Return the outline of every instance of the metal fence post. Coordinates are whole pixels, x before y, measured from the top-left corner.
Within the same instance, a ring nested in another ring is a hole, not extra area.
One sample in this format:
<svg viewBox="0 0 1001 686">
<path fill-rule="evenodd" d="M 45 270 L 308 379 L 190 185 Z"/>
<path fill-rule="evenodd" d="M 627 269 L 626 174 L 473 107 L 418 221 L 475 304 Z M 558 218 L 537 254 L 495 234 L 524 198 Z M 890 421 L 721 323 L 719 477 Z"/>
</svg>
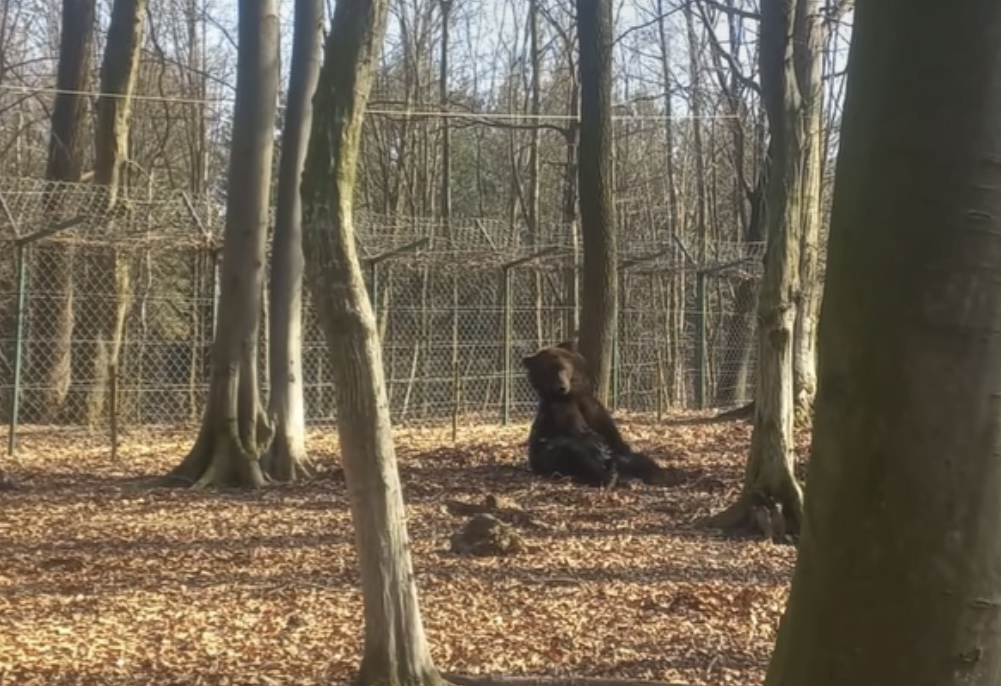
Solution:
<svg viewBox="0 0 1001 686">
<path fill-rule="evenodd" d="M 220 250 L 216 249 L 212 251 L 212 308 L 211 312 L 212 322 L 212 341 L 215 341 L 218 323 L 219 304 L 221 293 L 220 277 L 221 279 Z"/>
<path fill-rule="evenodd" d="M 8 455 L 13 456 L 16 446 L 15 435 L 18 421 L 23 354 L 24 321 L 26 306 L 26 250 L 32 243 L 57 234 L 83 223 L 86 219 L 80 215 L 51 225 L 26 235 L 15 238 L 15 252 L 17 263 L 17 311 L 15 340 L 14 381 L 11 417 L 9 422 Z M 12 222 L 9 212 L 4 201 L 4 211 Z"/>
<path fill-rule="evenodd" d="M 513 368 L 511 362 L 513 351 L 514 330 L 513 315 L 514 306 L 513 299 L 513 287 L 511 275 L 515 268 L 544 257 L 558 253 L 562 250 L 555 245 L 514 260 L 504 263 L 500 266 L 501 272 L 501 286 L 503 317 L 503 338 L 502 405 L 502 412 L 501 421 L 506 426 L 510 421 L 511 406 L 513 402 Z"/>
<path fill-rule="evenodd" d="M 706 330 L 707 295 L 706 290 L 706 273 L 704 269 L 699 269 L 696 274 L 696 310 L 695 315 L 696 353 L 695 388 L 697 409 L 705 409 L 706 393 L 706 347 L 707 343 Z"/>
<path fill-rule="evenodd" d="M 25 245 L 17 244 L 15 253 L 17 264 L 17 301 L 14 364 L 14 377 L 12 393 L 12 401 L 9 428 L 7 452 L 8 456 L 13 456 L 16 448 L 16 432 L 18 424 L 23 358 L 23 344 L 26 294 L 26 249 Z"/>
<path fill-rule="evenodd" d="M 616 277 L 618 282 L 617 295 L 617 301 L 615 311 L 615 319 L 612 329 L 611 370 L 609 406 L 612 411 L 618 410 L 620 379 L 620 368 L 621 364 L 620 349 L 620 329 L 625 321 L 624 308 L 626 302 L 625 293 L 625 266 L 620 264 L 617 270 Z"/>
<path fill-rule="evenodd" d="M 613 410 L 617 409 L 622 361 L 621 357 L 620 334 L 620 327 L 624 327 L 626 321 L 625 314 L 627 301 L 625 288 L 626 284 L 625 277 L 628 270 L 639 265 L 648 264 L 668 254 L 673 250 L 673 246 L 669 246 L 651 253 L 620 261 L 617 267 L 616 277 L 618 281 L 618 301 L 616 309 L 616 320 L 613 330 L 610 405 Z"/>
<path fill-rule="evenodd" d="M 501 267 L 501 293 L 503 320 L 502 365 L 502 403 L 501 424 L 507 426 L 510 422 L 512 379 L 512 370 L 511 359 L 513 351 L 513 314 L 511 269 L 506 265 Z"/>
</svg>

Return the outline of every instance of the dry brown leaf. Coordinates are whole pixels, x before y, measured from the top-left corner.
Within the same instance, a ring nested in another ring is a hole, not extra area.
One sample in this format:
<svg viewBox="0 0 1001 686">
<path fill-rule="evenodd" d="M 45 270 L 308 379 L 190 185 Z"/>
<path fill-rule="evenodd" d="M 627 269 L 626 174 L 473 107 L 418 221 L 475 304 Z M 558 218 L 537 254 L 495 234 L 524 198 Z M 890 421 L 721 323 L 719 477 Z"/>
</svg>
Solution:
<svg viewBox="0 0 1001 686">
<path fill-rule="evenodd" d="M 103 436 L 43 427 L 23 427 L 17 464 L 9 470 L 23 488 L 1 494 L 0 540 L 5 550 L 0 571 L 0 684 L 255 684 L 282 686 L 347 682 L 359 663 L 362 631 L 358 571 L 343 479 L 331 477 L 338 466 L 336 435 L 314 430 L 308 445 L 325 471 L 311 484 L 270 487 L 255 493 L 149 490 L 140 479 L 165 473 L 189 448 L 195 432 L 132 432 L 113 463 Z M 724 685 L 761 682 L 784 603 L 795 551 L 765 544 L 726 540 L 686 529 L 687 523 L 726 504 L 737 491 L 749 435 L 747 424 L 673 425 L 623 416 L 623 432 L 652 457 L 696 476 L 676 489 L 641 486 L 609 493 L 534 479 L 523 466 L 527 426 L 464 428 L 453 446 L 447 427 L 395 430 L 422 607 L 436 663 L 448 672 L 601 676 Z M 512 558 L 466 558 L 446 554 L 446 542 L 457 521 L 441 506 L 446 499 L 481 502 L 488 493 L 513 501 L 551 527 L 521 529 L 530 550 Z"/>
</svg>

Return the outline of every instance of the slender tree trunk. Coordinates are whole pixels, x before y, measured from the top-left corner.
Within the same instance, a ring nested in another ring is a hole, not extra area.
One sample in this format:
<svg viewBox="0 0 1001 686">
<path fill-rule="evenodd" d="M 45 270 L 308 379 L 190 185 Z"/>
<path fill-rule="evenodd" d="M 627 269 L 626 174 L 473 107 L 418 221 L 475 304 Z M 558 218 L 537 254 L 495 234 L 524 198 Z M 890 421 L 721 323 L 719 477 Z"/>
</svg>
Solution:
<svg viewBox="0 0 1001 686">
<path fill-rule="evenodd" d="M 212 351 L 212 367 L 208 404 L 197 440 L 186 458 L 167 476 L 170 482 L 193 483 L 197 488 L 219 485 L 261 486 L 265 481 L 259 458 L 269 447 L 272 431 L 261 406 L 257 370 L 260 318 L 263 290 L 269 194 L 278 85 L 278 23 L 277 0 L 240 0 L 236 97 L 227 192 L 227 208 L 221 271 L 221 289 L 217 330 Z"/>
<path fill-rule="evenodd" d="M 529 151 L 529 181 L 527 195 L 529 240 L 533 250 L 539 240 L 540 232 L 541 160 L 541 130 L 538 117 L 541 113 L 541 58 L 539 40 L 539 17 L 538 0 L 529 0 L 528 9 L 529 49 L 529 59 L 531 70 L 531 112 L 535 126 L 532 130 Z M 533 294 L 536 342 L 540 347 L 546 343 L 543 312 L 543 276 L 540 270 L 533 269 Z"/>
<path fill-rule="evenodd" d="M 724 360 L 717 384 L 715 397 L 717 405 L 724 407 L 746 402 L 749 388 L 752 384 L 750 364 L 755 340 L 755 316 L 757 311 L 759 281 L 754 278 L 745 278 L 736 287 L 734 296 L 735 302 L 734 310 L 729 317 L 723 335 L 723 349 L 731 358 Z M 765 240 L 765 193 L 768 173 L 767 166 L 762 171 L 750 199 L 751 206 L 743 239 L 748 246 L 759 244 Z"/>
<path fill-rule="evenodd" d="M 568 41 L 566 48 L 567 67 L 571 82 L 569 88 L 568 108 L 570 117 L 565 132 L 565 160 L 562 205 L 562 222 L 570 229 L 571 253 L 564 277 L 565 337 L 569 339 L 578 338 L 579 332 L 580 270 L 578 192 L 578 159 L 579 125 L 577 121 L 580 104 L 580 94 L 578 74 L 573 57 L 573 45 Z"/>
<path fill-rule="evenodd" d="M 305 160 L 312 121 L 312 102 L 320 67 L 324 13 L 323 0 L 303 0 L 295 4 L 294 33 L 289 85 L 278 173 L 276 219 L 271 260 L 270 355 L 269 362 L 271 377 L 268 413 L 274 425 L 275 437 L 263 462 L 264 470 L 277 481 L 292 481 L 309 474 L 305 438 L 302 350 L 302 284 L 304 268 L 302 246 L 300 180 Z"/>
<path fill-rule="evenodd" d="M 657 0 L 657 11 L 659 18 L 657 23 L 664 98 L 665 123 L 664 128 L 666 197 L 669 232 L 675 237 L 684 237 L 685 230 L 683 215 L 679 211 L 675 157 L 675 125 L 673 115 L 673 83 L 670 66 L 670 44 L 664 0 Z M 665 365 L 668 372 L 664 378 L 668 386 L 665 392 L 670 402 L 677 401 L 680 389 L 677 381 L 678 371 L 682 367 L 681 340 L 681 328 L 675 324 L 683 315 L 675 305 L 677 291 L 683 289 L 683 278 L 671 274 L 668 278 L 666 304 L 667 315 L 665 319 L 666 325 L 667 351 Z"/>
<path fill-rule="evenodd" d="M 52 113 L 46 177 L 52 183 L 45 199 L 45 211 L 53 224 L 72 218 L 82 207 L 73 206 L 74 192 L 66 183 L 79 183 L 82 176 L 86 122 L 86 98 L 80 94 L 89 87 L 96 0 L 63 0 L 56 96 Z M 49 422 L 54 421 L 63 408 L 71 383 L 71 361 L 74 319 L 74 278 L 75 250 L 71 245 L 50 243 L 38 245 L 32 279 L 34 289 L 51 294 L 46 299 L 34 299 L 31 320 L 36 323 L 39 342 L 32 346 L 29 377 L 41 392 L 26 403 L 25 421 Z"/>
<path fill-rule="evenodd" d="M 793 336 L 798 288 L 802 185 L 801 160 L 803 140 L 800 96 L 793 63 L 793 33 L 796 0 L 761 0 L 760 68 L 763 98 L 769 122 L 770 162 L 766 192 L 765 220 L 768 234 L 764 277 L 759 296 L 758 311 L 759 356 L 753 432 L 742 493 L 734 505 L 703 523 L 730 530 L 759 530 L 778 542 L 798 537 L 802 515 L 802 490 L 794 475 L 793 421 L 794 417 L 793 377 Z"/>
<path fill-rule="evenodd" d="M 962 0 L 943 13 L 940 3 L 924 0 L 882 0 L 860 3 L 855 13 L 820 330 L 819 379 L 805 523 L 792 588 L 766 681 L 767 686 L 817 684 L 958 686 L 1001 682 L 1001 644 L 998 640 L 1001 544 L 996 525 L 1001 519 L 1001 463 L 997 460 L 1001 426 L 1001 337 L 997 336 L 1001 306 L 1001 167 L 996 163 L 1001 156 L 1001 6 L 992 0 Z"/>
<path fill-rule="evenodd" d="M 452 223 L 452 139 L 450 119 L 446 115 L 442 120 L 442 168 L 440 194 L 440 214 L 446 239 L 450 246 L 456 246 Z M 449 279 L 451 299 L 450 318 L 451 339 L 449 367 L 451 378 L 452 422 L 452 436 L 455 441 L 459 408 L 459 305 L 458 290 L 459 274 L 454 269 Z M 452 0 L 439 0 L 442 26 L 441 43 L 441 53 L 439 67 L 439 104 L 442 110 L 447 112 L 449 105 L 448 83 L 450 39 L 450 24 Z"/>
<path fill-rule="evenodd" d="M 72 381 L 66 417 L 68 422 L 94 427 L 104 414 L 112 375 L 117 373 L 125 321 L 131 300 L 130 256 L 121 254 L 115 246 L 92 248 L 78 257 L 85 272 L 86 294 L 76 302 L 76 343 L 72 363 Z M 100 76 L 100 96 L 97 107 L 96 155 L 94 180 L 104 191 L 102 221 L 127 223 L 131 209 L 119 198 L 127 159 L 133 94 L 137 78 L 146 0 L 114 0 Z"/>
<path fill-rule="evenodd" d="M 613 191 L 612 63 L 614 37 L 611 0 L 577 0 L 581 110 L 579 146 L 579 198 L 583 244 L 583 292 L 579 340 L 580 350 L 589 365 L 596 397 L 608 405 L 612 365 L 612 347 L 617 319 L 618 291 L 617 258 L 617 230 Z"/>
<path fill-rule="evenodd" d="M 764 193 L 767 176 L 767 168 L 760 169 L 753 187 L 748 181 L 748 138 L 745 134 L 745 114 L 748 108 L 742 97 L 743 85 L 734 68 L 728 68 L 722 46 L 713 42 L 713 57 L 724 100 L 733 149 L 732 160 L 734 167 L 733 193 L 741 228 L 738 238 L 744 245 L 744 257 L 755 260 L 757 245 L 765 241 L 765 229 L 763 221 Z M 722 349 L 725 353 L 722 359 L 715 389 L 715 405 L 724 407 L 745 403 L 752 383 L 750 366 L 755 342 L 755 318 L 757 303 L 758 279 L 749 277 L 741 280 L 735 289 L 733 311 L 727 318 L 723 333 Z M 743 44 L 741 19 L 730 12 L 727 17 L 729 40 L 729 57 L 739 56 Z M 758 141 L 752 136 L 751 146 Z M 751 150 L 759 156 L 761 151 Z M 703 22 L 708 23 L 703 13 Z"/>
<path fill-rule="evenodd" d="M 818 258 L 820 231 L 822 219 L 821 202 L 823 167 L 823 94 L 821 50 L 823 45 L 822 24 L 817 0 L 799 0 L 796 16 L 794 59 L 803 101 L 801 111 L 804 149 L 802 153 L 802 180 L 800 257 L 799 272 L 800 296 L 797 309 L 794 333 L 794 390 L 797 418 L 805 422 L 811 417 L 816 390 L 816 330 L 820 301 L 820 290 L 818 280 Z"/>
<path fill-rule="evenodd" d="M 357 684 L 412 686 L 443 683 L 432 661 L 421 618 L 406 529 L 404 504 L 400 485 L 387 400 L 380 342 L 355 247 L 352 204 L 362 126 L 377 54 L 383 38 L 388 7 L 387 0 L 343 0 L 336 5 L 314 103 L 316 109 L 303 181 L 303 223 L 308 283 L 328 346 L 337 400 L 338 433 L 359 554 L 365 622 L 365 645 Z"/>
<path fill-rule="evenodd" d="M 695 29 L 694 14 L 691 0 L 686 0 L 685 14 L 687 39 L 689 51 L 689 78 L 692 90 L 691 109 L 692 153 L 695 165 L 695 234 L 698 241 L 697 257 L 700 269 L 708 264 L 708 228 L 706 218 L 707 197 L 706 190 L 708 183 L 705 167 L 705 157 L 702 134 L 703 101 L 702 72 L 699 39 Z M 691 319 L 696 338 L 695 375 L 695 387 L 696 401 L 700 409 L 705 405 L 708 389 L 707 378 L 708 362 L 707 333 L 708 297 L 705 290 L 706 277 L 702 274 L 696 274 L 696 308 Z"/>
</svg>

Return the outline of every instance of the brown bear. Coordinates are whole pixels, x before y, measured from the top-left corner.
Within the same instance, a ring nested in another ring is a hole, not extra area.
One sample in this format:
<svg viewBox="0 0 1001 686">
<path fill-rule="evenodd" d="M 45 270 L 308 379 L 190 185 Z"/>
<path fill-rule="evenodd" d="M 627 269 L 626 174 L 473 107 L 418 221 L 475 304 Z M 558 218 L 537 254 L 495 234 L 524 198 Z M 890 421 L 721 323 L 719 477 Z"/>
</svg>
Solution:
<svg viewBox="0 0 1001 686">
<path fill-rule="evenodd" d="M 572 342 L 564 342 L 555 346 L 545 347 L 521 359 L 530 383 L 538 396 L 539 402 L 530 433 L 528 449 L 529 465 L 533 472 L 542 476 L 565 475 L 582 484 L 611 487 L 620 476 L 638 478 L 648 483 L 663 483 L 665 473 L 652 459 L 641 453 L 634 452 L 622 437 L 611 415 L 601 402 L 593 396 L 586 363 Z"/>
</svg>

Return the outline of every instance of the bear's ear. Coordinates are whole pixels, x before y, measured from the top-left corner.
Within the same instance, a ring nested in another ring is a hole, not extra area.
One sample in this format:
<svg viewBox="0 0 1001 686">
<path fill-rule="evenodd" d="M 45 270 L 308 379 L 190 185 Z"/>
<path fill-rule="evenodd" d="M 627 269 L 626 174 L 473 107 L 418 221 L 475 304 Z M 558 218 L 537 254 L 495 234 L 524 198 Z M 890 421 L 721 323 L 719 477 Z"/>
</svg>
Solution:
<svg viewBox="0 0 1001 686">
<path fill-rule="evenodd" d="M 577 346 L 575 341 L 571 340 L 567 340 L 560 343 L 555 347 L 571 352 L 577 352 Z"/>
<path fill-rule="evenodd" d="M 530 368 L 539 355 L 540 353 L 536 352 L 531 354 L 523 356 L 521 360 L 522 365 L 527 368 Z"/>
</svg>

